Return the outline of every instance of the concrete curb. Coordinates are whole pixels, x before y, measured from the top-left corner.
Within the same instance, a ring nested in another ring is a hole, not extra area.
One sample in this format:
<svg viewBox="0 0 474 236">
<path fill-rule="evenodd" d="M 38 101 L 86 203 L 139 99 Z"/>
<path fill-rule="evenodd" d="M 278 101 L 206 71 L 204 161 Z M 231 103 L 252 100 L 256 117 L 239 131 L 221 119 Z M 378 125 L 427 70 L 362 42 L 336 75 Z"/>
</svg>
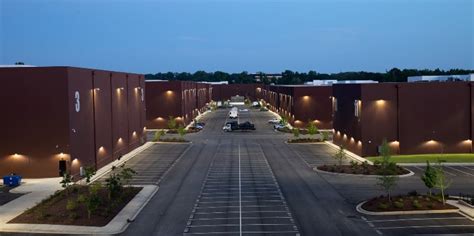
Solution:
<svg viewBox="0 0 474 236">
<path fill-rule="evenodd" d="M 294 144 L 305 145 L 314 144 L 312 145 L 317 144 L 324 144 L 324 142 L 320 141 L 322 142 L 314 142 L 300 143 L 291 143 L 287 141 L 284 142 L 287 144 Z"/>
<path fill-rule="evenodd" d="M 101 227 L 91 226 L 56 225 L 48 224 L 6 224 L 1 227 L 0 232 L 32 233 L 57 234 L 105 234 L 109 235 L 122 233 L 128 226 L 138 215 L 151 199 L 158 191 L 159 187 L 154 185 L 147 185 L 145 186 L 137 186 L 144 188 L 109 222 L 106 226 Z"/>
<path fill-rule="evenodd" d="M 156 141 L 158 142 L 154 142 L 152 143 L 161 144 L 189 144 L 193 143 L 191 141 L 181 142 L 172 142 L 160 141 Z"/>
<path fill-rule="evenodd" d="M 456 163 L 442 162 L 442 165 L 445 166 L 474 166 L 474 163 Z M 422 162 L 424 163 L 397 163 L 397 165 L 402 166 L 414 166 L 421 167 L 419 166 L 426 167 L 426 162 Z M 430 164 L 433 164 L 431 161 Z"/>
<path fill-rule="evenodd" d="M 382 176 L 380 175 L 366 175 L 360 174 L 342 173 L 338 173 L 326 171 L 320 170 L 316 167 L 314 167 L 313 170 L 319 173 L 334 175 L 345 176 L 354 176 L 372 178 L 376 178 Z M 414 174 L 415 173 L 408 169 L 404 169 L 410 172 L 409 173 L 401 175 L 397 175 L 397 177 L 401 178 L 413 176 Z"/>
<path fill-rule="evenodd" d="M 405 215 L 426 214 L 433 214 L 454 213 L 459 213 L 459 209 L 438 210 L 425 210 L 405 211 L 395 211 L 379 212 L 375 212 L 364 210 L 362 207 L 363 204 L 367 202 L 368 201 L 364 201 L 360 203 L 359 203 L 356 208 L 357 212 L 361 213 L 361 214 L 377 216 L 398 215 Z"/>
<path fill-rule="evenodd" d="M 360 156 L 345 149 L 344 151 L 348 157 L 349 157 L 354 160 L 362 163 L 366 161 L 371 165 L 373 165 L 373 162 L 366 159 Z M 329 141 L 325 141 L 325 143 L 329 145 L 331 147 L 336 150 L 339 150 L 339 146 L 335 145 L 334 143 Z"/>
<path fill-rule="evenodd" d="M 146 142 L 146 143 L 140 146 L 128 153 L 123 156 L 122 156 L 119 161 L 118 159 L 106 165 L 98 170 L 95 175 L 91 178 L 91 182 L 93 182 L 99 179 L 111 171 L 113 165 L 114 166 L 119 166 L 121 165 L 135 156 L 145 150 L 152 146 L 155 143 L 151 142 Z"/>
<path fill-rule="evenodd" d="M 459 208 L 460 213 L 471 220 L 474 221 L 474 208 L 469 204 L 459 199 L 457 200 L 447 200 L 448 203 Z M 450 197 L 459 198 L 459 197 L 454 196 L 450 196 Z"/>
</svg>

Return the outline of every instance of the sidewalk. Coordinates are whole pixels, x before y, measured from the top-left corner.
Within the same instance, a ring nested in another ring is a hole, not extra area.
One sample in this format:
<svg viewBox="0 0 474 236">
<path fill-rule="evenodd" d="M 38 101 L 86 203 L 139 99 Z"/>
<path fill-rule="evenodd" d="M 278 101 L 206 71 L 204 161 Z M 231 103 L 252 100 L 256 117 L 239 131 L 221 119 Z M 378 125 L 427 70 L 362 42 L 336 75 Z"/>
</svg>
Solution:
<svg viewBox="0 0 474 236">
<path fill-rule="evenodd" d="M 15 193 L 26 193 L 26 194 L 4 205 L 0 206 L 0 232 L 4 228 L 6 223 L 17 216 L 24 212 L 26 209 L 31 208 L 45 198 L 51 195 L 56 191 L 62 189 L 59 183 L 61 180 L 61 178 L 42 178 L 40 179 L 25 179 L 22 181 L 22 185 L 11 190 L 10 192 Z"/>
<path fill-rule="evenodd" d="M 58 190 L 62 189 L 60 182 L 62 178 L 24 179 L 19 187 L 13 189 L 9 192 L 16 193 L 24 193 L 26 194 L 6 204 L 0 206 L 0 233 L 4 232 L 33 233 L 60 234 L 117 234 L 123 232 L 156 193 L 160 187 L 153 185 L 140 186 L 143 188 L 106 226 L 100 227 L 83 226 L 61 225 L 39 224 L 6 224 L 8 222 L 51 195 Z M 94 181 L 107 174 L 113 166 L 119 166 L 147 148 L 153 145 L 150 141 L 123 156 L 120 160 L 112 162 L 100 169 L 92 179 Z"/>
</svg>

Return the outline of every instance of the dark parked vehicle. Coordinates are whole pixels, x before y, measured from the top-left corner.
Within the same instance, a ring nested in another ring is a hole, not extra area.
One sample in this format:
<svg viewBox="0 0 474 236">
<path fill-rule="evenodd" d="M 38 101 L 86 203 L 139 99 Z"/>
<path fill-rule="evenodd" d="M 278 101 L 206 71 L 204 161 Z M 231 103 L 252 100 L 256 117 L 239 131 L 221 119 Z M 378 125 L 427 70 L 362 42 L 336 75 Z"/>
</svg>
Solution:
<svg viewBox="0 0 474 236">
<path fill-rule="evenodd" d="M 251 123 L 247 121 L 248 122 L 240 123 L 240 124 L 236 121 L 228 121 L 230 122 L 226 122 L 225 127 L 224 125 L 223 130 L 229 132 L 229 131 L 240 130 L 255 130 L 254 124 Z"/>
<path fill-rule="evenodd" d="M 242 130 L 255 130 L 254 124 L 253 124 L 248 121 L 245 122 L 240 124 L 239 125 L 239 129 Z"/>
</svg>

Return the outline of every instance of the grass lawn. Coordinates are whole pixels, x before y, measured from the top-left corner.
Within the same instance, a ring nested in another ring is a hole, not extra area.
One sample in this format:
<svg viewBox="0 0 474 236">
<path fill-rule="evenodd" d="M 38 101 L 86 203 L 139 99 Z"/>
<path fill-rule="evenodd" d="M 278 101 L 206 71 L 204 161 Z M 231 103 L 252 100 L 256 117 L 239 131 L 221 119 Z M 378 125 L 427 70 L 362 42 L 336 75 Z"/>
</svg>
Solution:
<svg viewBox="0 0 474 236">
<path fill-rule="evenodd" d="M 474 163 L 474 153 L 463 153 L 461 154 L 427 154 L 405 155 L 393 155 L 392 160 L 397 163 L 426 163 L 426 161 L 430 161 L 430 163 L 435 163 L 439 160 L 451 163 Z M 372 161 L 379 160 L 381 157 L 367 157 L 368 160 Z"/>
</svg>

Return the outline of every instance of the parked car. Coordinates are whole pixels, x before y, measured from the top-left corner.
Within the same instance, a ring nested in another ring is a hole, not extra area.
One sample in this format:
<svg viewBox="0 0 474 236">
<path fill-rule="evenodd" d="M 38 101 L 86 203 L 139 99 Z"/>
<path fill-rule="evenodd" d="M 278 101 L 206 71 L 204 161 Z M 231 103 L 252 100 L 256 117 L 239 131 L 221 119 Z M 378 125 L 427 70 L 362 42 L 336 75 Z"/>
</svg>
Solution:
<svg viewBox="0 0 474 236">
<path fill-rule="evenodd" d="M 274 129 L 281 129 L 287 127 L 284 125 L 279 123 L 274 125 Z"/>
<path fill-rule="evenodd" d="M 268 123 L 273 124 L 279 124 L 280 123 L 280 119 L 276 118 L 272 118 L 274 119 L 270 119 L 268 122 Z"/>
<path fill-rule="evenodd" d="M 254 124 L 253 124 L 248 121 L 245 122 L 240 124 L 239 125 L 239 129 L 242 130 L 255 130 Z"/>
</svg>

